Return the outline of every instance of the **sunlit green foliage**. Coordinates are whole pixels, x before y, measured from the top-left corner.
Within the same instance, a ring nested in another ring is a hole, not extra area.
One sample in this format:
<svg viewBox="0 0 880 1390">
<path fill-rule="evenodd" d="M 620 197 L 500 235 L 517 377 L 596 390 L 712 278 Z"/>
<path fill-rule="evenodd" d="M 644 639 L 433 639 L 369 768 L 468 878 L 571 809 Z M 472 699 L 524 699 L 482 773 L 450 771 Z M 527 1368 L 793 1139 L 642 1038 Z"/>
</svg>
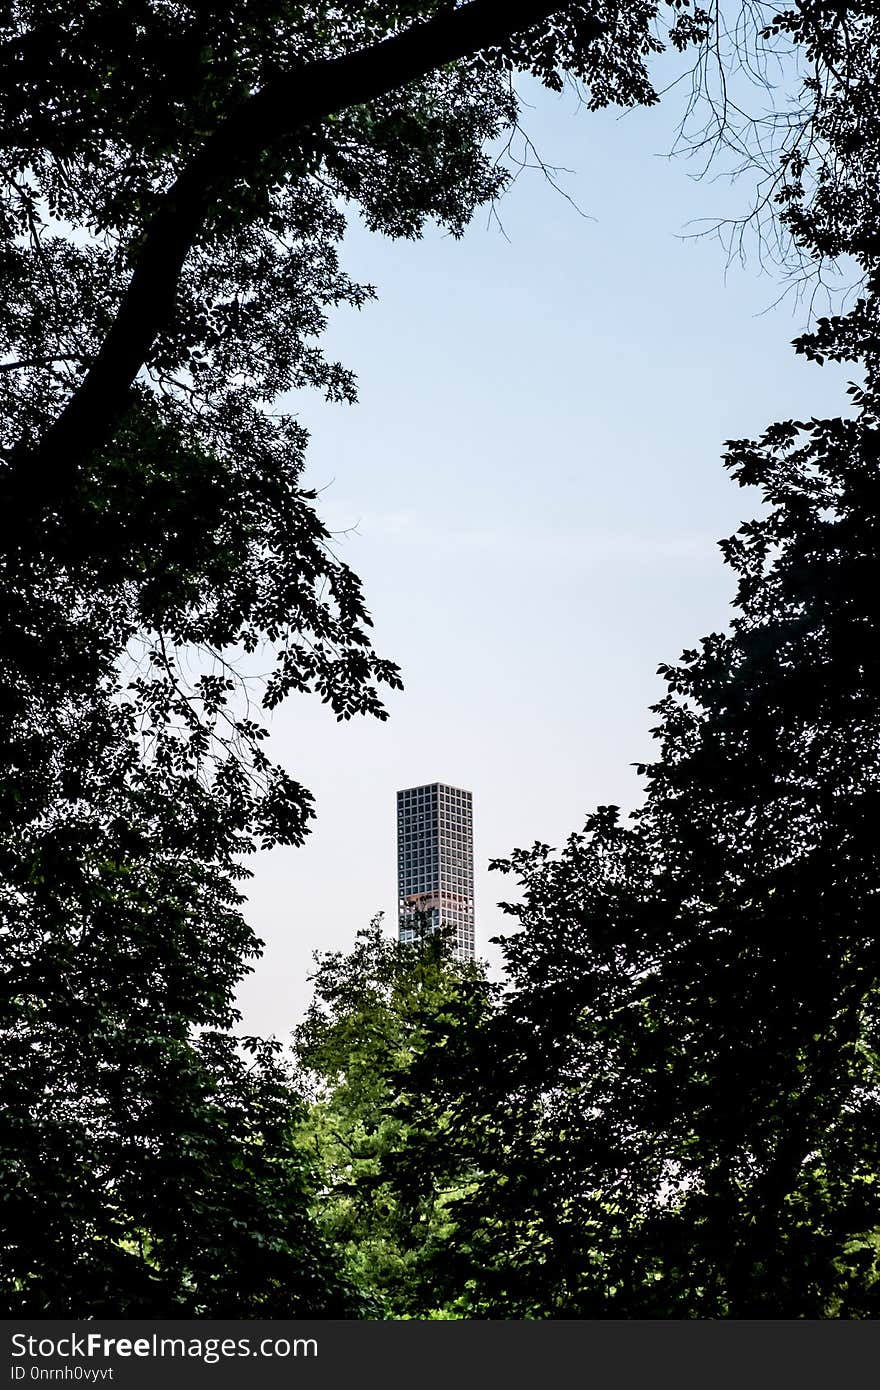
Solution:
<svg viewBox="0 0 880 1390">
<path fill-rule="evenodd" d="M 452 1029 L 452 1046 L 458 1029 L 476 1030 L 491 1009 L 496 992 L 476 964 L 455 962 L 443 935 L 428 935 L 415 945 L 389 940 L 378 918 L 359 934 L 351 954 L 326 953 L 317 958 L 312 1006 L 295 1034 L 295 1051 L 302 1087 L 312 1100 L 295 1142 L 321 1175 L 314 1216 L 329 1242 L 344 1254 L 347 1277 L 389 1317 L 454 1317 L 444 1304 L 447 1269 L 456 1234 L 449 1207 L 473 1186 L 474 1178 L 449 1140 L 447 1116 L 432 1113 L 429 1128 L 422 1123 L 418 1097 L 408 1096 L 409 1075 L 439 1027 Z"/>
</svg>

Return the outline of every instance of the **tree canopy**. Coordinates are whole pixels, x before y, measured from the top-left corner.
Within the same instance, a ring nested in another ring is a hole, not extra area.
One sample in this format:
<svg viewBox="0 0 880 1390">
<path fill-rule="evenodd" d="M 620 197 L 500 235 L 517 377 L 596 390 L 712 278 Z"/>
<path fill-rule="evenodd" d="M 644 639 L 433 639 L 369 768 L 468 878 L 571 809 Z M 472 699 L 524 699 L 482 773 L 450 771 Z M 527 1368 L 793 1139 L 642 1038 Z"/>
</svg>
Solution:
<svg viewBox="0 0 880 1390">
<path fill-rule="evenodd" d="M 260 714 L 292 693 L 316 692 L 340 718 L 384 715 L 379 689 L 400 684 L 397 668 L 371 648 L 369 615 L 357 579 L 337 557 L 302 477 L 307 435 L 279 398 L 310 387 L 339 402 L 355 399 L 352 374 L 323 355 L 318 341 L 334 305 L 361 306 L 373 291 L 347 277 L 337 258 L 348 204 L 385 234 L 415 237 L 429 217 L 459 234 L 476 207 L 497 195 L 506 181 L 488 146 L 516 117 L 511 73 L 522 69 L 557 87 L 567 73 L 590 83 L 592 103 L 649 101 L 652 4 L 590 7 L 486 1 L 400 5 L 95 3 L 78 6 L 10 4 L 0 14 L 0 237 L 4 293 L 0 307 L 0 529 L 3 850 L 0 922 L 2 973 L 4 1292 L 16 1309 L 34 1312 L 287 1312 L 349 1306 L 337 1263 L 307 1213 L 309 1174 L 285 1145 L 278 1062 L 257 1044 L 249 1062 L 232 1040 L 234 989 L 260 948 L 241 911 L 242 856 L 255 846 L 300 842 L 313 812 L 309 792 L 266 755 Z M 255 654 L 272 668 L 257 694 L 250 682 Z M 236 1235 L 242 1202 L 249 1211 L 245 1236 Z M 220 1266 L 223 1248 L 242 1274 Z"/>
<path fill-rule="evenodd" d="M 17 1312 L 266 1315 L 358 1309 L 352 1250 L 315 1219 L 315 1165 L 291 1136 L 312 1123 L 272 1047 L 235 1042 L 234 988 L 260 950 L 241 908 L 242 859 L 254 846 L 301 842 L 313 811 L 309 792 L 266 755 L 261 714 L 293 693 L 316 693 L 341 718 L 384 715 L 380 690 L 401 683 L 396 665 L 373 650 L 367 602 L 302 486 L 307 435 L 288 408 L 291 391 L 354 401 L 355 380 L 319 346 L 330 310 L 365 305 L 373 290 L 347 277 L 337 253 L 350 208 L 388 236 L 416 237 L 430 218 L 457 235 L 509 177 L 493 143 L 518 120 L 517 74 L 579 87 L 589 107 L 654 103 L 649 64 L 664 42 L 710 53 L 718 13 L 635 0 L 587 5 L 481 0 L 359 5 L 88 0 L 80 5 L 8 3 L 0 15 L 0 249 L 4 294 L 0 298 L 0 725 L 3 1163 L 0 1287 Z M 391 1031 L 370 1064 L 383 1075 L 400 1034 L 418 1039 L 407 1104 L 438 1104 L 433 1134 L 459 1134 L 461 1153 L 440 1148 L 435 1172 L 468 1177 L 454 1222 L 488 1272 L 478 1291 L 450 1288 L 456 1308 L 754 1311 L 783 1296 L 787 1309 L 858 1312 L 873 1308 L 874 949 L 868 928 L 875 858 L 865 827 L 876 796 L 871 607 L 863 584 L 874 562 L 876 351 L 876 19 L 868 8 L 803 4 L 757 28 L 804 56 L 805 97 L 774 156 L 776 213 L 808 258 L 854 255 L 865 276 L 866 297 L 801 341 L 803 352 L 865 361 L 853 419 L 784 424 L 729 451 L 735 476 L 764 488 L 769 512 L 726 546 L 740 579 L 738 622 L 671 668 L 646 808 L 628 829 L 603 810 L 557 863 L 541 848 L 512 861 L 526 881 L 525 932 L 510 944 L 511 1000 L 455 1011 L 461 983 L 442 971 L 432 979 L 434 1047 L 406 989 L 378 1002 Z M 426 1201 L 433 1233 L 453 1219 L 451 1198 L 392 1196 L 382 1233 L 399 1273 L 372 1288 L 409 1308 L 426 1252 L 401 1256 L 402 1213 Z M 438 1051 L 453 1023 L 461 1037 L 451 1090 Z M 410 1152 L 427 1153 L 426 1119 L 404 1119 Z M 467 1049 L 476 1048 L 487 1093 L 464 1086 Z M 374 941 L 361 964 L 398 979 Z M 327 1065 L 313 1018 L 308 1065 Z M 254 656 L 271 670 L 255 694 Z"/>
</svg>

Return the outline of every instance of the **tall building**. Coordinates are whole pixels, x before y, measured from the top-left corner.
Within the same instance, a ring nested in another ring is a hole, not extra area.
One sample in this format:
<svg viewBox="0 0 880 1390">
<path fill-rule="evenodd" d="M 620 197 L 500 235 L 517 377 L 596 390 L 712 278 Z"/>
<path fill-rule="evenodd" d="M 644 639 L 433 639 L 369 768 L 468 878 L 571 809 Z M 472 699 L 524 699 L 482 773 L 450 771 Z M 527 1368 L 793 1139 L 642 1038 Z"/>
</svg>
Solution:
<svg viewBox="0 0 880 1390">
<path fill-rule="evenodd" d="M 473 810 L 471 793 L 442 783 L 434 783 L 397 791 L 398 841 L 398 894 L 399 932 L 401 941 L 412 941 L 415 935 L 416 913 L 423 913 L 426 924 L 433 931 L 445 925 L 453 929 L 453 951 L 459 959 L 473 959 L 475 954 L 473 864 Z"/>
</svg>

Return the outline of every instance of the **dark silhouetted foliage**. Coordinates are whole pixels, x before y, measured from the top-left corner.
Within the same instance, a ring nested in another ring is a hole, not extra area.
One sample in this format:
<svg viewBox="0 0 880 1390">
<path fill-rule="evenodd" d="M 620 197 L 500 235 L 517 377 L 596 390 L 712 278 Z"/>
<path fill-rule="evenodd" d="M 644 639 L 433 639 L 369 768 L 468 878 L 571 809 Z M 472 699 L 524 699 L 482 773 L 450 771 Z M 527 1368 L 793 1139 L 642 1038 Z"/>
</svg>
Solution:
<svg viewBox="0 0 880 1390">
<path fill-rule="evenodd" d="M 459 234 L 476 207 L 499 194 L 507 177 L 486 146 L 516 119 L 510 73 L 521 67 L 558 90 L 566 73 L 590 83 L 591 103 L 652 101 L 643 61 L 654 49 L 652 4 L 424 3 L 390 5 L 139 3 L 23 3 L 0 15 L 0 415 L 0 795 L 3 817 L 0 881 L 1 1290 L 10 1307 L 34 1314 L 288 1314 L 354 1307 L 308 1210 L 311 1178 L 288 1144 L 299 1104 L 271 1051 L 234 1044 L 234 989 L 260 948 L 242 914 L 241 857 L 256 846 L 300 843 L 312 812 L 310 793 L 266 756 L 260 710 L 298 692 L 316 692 L 339 717 L 384 716 L 379 687 L 400 685 L 396 667 L 373 652 L 359 581 L 337 557 L 302 480 L 306 433 L 278 403 L 285 393 L 315 387 L 333 402 L 354 400 L 353 377 L 317 345 L 334 306 L 361 307 L 373 291 L 352 282 L 337 261 L 346 204 L 387 235 L 416 237 L 428 218 Z M 250 677 L 270 668 L 258 694 Z"/>
<path fill-rule="evenodd" d="M 518 878 L 522 896 L 507 908 L 518 927 L 505 943 L 510 989 L 481 1017 L 435 1014 L 384 1112 L 421 1135 L 418 1147 L 399 1151 L 378 1175 L 403 1195 L 453 1148 L 469 1185 L 446 1209 L 448 1253 L 437 1264 L 436 1301 L 469 1317 L 876 1317 L 880 1308 L 880 857 L 876 829 L 880 796 L 880 336 L 878 332 L 877 19 L 869 9 L 801 6 L 777 23 L 822 67 L 823 83 L 812 85 L 814 150 L 787 155 L 778 189 L 781 221 L 812 264 L 847 254 L 863 276 L 864 294 L 852 308 L 819 321 L 795 346 L 812 359 L 852 361 L 861 375 L 846 412 L 835 418 L 780 421 L 758 439 L 729 443 L 725 463 L 738 484 L 759 491 L 761 512 L 721 546 L 738 581 L 732 622 L 662 669 L 668 692 L 656 707 L 658 755 L 646 768 L 645 804 L 626 822 L 615 807 L 600 807 L 557 854 L 540 842 L 496 866 Z"/>
</svg>

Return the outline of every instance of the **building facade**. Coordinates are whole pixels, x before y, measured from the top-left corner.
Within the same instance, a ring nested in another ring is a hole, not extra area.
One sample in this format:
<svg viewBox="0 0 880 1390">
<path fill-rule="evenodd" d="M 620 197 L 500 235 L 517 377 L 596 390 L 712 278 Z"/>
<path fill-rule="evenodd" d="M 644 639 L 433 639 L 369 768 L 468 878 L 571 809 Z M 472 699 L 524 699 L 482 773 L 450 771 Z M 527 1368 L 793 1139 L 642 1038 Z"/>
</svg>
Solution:
<svg viewBox="0 0 880 1390">
<path fill-rule="evenodd" d="M 473 863 L 473 809 L 471 792 L 441 783 L 433 783 L 402 790 L 397 792 L 399 933 L 401 941 L 413 941 L 417 932 L 417 914 L 424 914 L 423 920 L 432 932 L 444 925 L 452 929 L 454 953 L 458 959 L 471 960 L 475 954 Z"/>
</svg>

